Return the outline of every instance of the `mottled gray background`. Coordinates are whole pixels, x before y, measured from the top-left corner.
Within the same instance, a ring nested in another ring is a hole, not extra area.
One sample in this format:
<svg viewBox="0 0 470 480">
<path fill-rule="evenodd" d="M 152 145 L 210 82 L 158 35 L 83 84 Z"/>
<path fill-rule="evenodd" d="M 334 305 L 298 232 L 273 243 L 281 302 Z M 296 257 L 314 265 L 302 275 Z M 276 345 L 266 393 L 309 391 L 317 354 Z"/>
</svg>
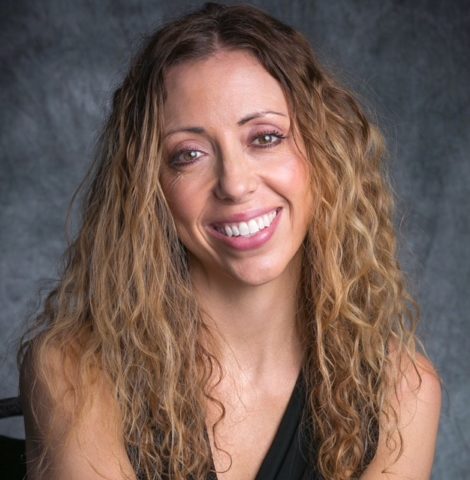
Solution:
<svg viewBox="0 0 470 480">
<path fill-rule="evenodd" d="M 470 479 L 470 391 L 469 380 L 470 368 L 470 302 L 469 139 L 470 34 L 469 3 L 465 1 L 397 1 L 265 0 L 254 2 L 307 34 L 322 58 L 350 87 L 358 91 L 375 111 L 387 137 L 391 153 L 391 173 L 400 208 L 399 225 L 402 263 L 411 278 L 423 312 L 421 331 L 429 353 L 444 379 L 446 390 L 433 479 Z M 16 342 L 25 319 L 35 309 L 39 280 L 53 278 L 64 246 L 64 220 L 69 201 L 89 163 L 97 132 L 108 110 L 110 96 L 125 72 L 129 59 L 145 33 L 199 2 L 171 1 L 8 1 L 2 0 L 0 22 L 0 113 L 1 117 L 0 226 L 0 397 L 17 395 Z M 20 419 L 0 421 L 0 434 L 23 435 Z"/>
</svg>

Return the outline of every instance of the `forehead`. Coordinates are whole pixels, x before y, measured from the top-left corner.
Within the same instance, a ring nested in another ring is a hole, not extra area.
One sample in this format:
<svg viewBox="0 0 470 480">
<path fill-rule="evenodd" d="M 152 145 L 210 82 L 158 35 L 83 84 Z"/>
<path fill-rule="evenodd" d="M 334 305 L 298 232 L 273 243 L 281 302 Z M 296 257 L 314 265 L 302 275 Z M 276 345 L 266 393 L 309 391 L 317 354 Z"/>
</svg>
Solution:
<svg viewBox="0 0 470 480">
<path fill-rule="evenodd" d="M 165 84 L 167 95 L 164 107 L 164 113 L 165 123 L 170 124 L 193 117 L 203 117 L 216 118 L 222 115 L 226 118 L 232 115 L 237 118 L 253 111 L 276 110 L 288 115 L 288 108 L 285 96 L 281 87 L 275 78 L 270 75 L 256 58 L 248 52 L 237 50 L 233 51 L 221 50 L 210 56 L 199 60 L 188 61 L 170 68 L 165 77 Z"/>
</svg>

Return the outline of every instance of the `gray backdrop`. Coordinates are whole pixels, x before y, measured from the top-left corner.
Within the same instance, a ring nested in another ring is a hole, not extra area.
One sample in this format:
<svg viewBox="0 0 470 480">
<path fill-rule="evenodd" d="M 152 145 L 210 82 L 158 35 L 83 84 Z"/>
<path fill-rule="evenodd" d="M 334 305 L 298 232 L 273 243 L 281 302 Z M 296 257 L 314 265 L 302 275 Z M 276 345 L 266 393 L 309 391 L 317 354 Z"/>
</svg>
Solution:
<svg viewBox="0 0 470 480">
<path fill-rule="evenodd" d="M 253 2 L 306 33 L 326 63 L 375 110 L 389 142 L 392 182 L 399 198 L 399 226 L 402 264 L 409 274 L 422 307 L 421 333 L 431 357 L 443 376 L 446 389 L 433 479 L 468 479 L 470 450 L 469 322 L 470 300 L 470 225 L 468 209 L 470 193 L 469 130 L 469 95 L 470 9 L 467 1 L 398 1 L 265 0 Z M 129 1 L 3 1 L 1 5 L 0 46 L 1 63 L 0 88 L 1 109 L 0 232 L 0 397 L 17 395 L 16 342 L 25 318 L 35 309 L 39 280 L 55 278 L 57 263 L 64 247 L 64 221 L 68 203 L 90 160 L 97 131 L 108 110 L 110 96 L 125 72 L 130 57 L 146 32 L 200 2 L 135 0 Z M 0 434 L 23 435 L 20 419 L 0 421 Z"/>
</svg>

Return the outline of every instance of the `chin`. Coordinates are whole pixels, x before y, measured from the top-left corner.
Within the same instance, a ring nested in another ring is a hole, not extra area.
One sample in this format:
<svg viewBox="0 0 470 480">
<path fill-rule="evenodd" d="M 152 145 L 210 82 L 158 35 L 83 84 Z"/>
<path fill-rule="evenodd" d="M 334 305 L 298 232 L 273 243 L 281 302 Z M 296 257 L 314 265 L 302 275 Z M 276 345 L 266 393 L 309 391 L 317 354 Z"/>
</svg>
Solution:
<svg viewBox="0 0 470 480">
<path fill-rule="evenodd" d="M 280 281 L 284 280 L 288 273 L 288 265 L 274 265 L 270 264 L 256 267 L 254 268 L 252 264 L 248 268 L 232 270 L 229 275 L 233 280 L 237 281 L 241 284 L 248 286 L 259 286 L 268 284 L 272 282 Z"/>
</svg>

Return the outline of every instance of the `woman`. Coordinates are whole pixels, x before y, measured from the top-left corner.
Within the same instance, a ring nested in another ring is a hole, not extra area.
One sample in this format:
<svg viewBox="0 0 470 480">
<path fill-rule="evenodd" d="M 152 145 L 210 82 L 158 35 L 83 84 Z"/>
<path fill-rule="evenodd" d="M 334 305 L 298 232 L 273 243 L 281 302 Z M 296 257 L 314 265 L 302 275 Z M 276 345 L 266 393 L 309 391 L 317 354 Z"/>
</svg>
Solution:
<svg viewBox="0 0 470 480">
<path fill-rule="evenodd" d="M 382 169 L 383 141 L 351 95 L 319 66 L 306 40 L 299 33 L 253 7 L 209 5 L 166 26 L 151 36 L 116 94 L 85 200 L 82 228 L 69 249 L 61 282 L 49 296 L 38 322 L 41 332 L 23 345 L 21 389 L 25 412 L 29 479 L 217 478 L 221 480 L 322 478 L 329 479 L 430 478 L 440 407 L 440 383 L 430 361 L 417 351 L 415 304 L 407 293 L 397 261 L 392 219 L 393 200 Z"/>
</svg>

